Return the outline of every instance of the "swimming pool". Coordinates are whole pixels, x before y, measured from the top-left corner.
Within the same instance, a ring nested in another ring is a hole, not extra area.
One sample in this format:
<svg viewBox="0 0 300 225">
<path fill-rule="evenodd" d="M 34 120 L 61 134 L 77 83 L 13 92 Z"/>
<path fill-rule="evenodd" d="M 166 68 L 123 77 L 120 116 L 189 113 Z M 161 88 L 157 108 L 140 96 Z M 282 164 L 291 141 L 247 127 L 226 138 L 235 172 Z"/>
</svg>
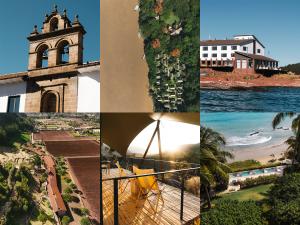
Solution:
<svg viewBox="0 0 300 225">
<path fill-rule="evenodd" d="M 248 171 L 244 171 L 233 173 L 230 174 L 230 177 L 233 178 L 240 178 L 252 176 L 261 175 L 270 175 L 275 173 L 278 174 L 283 172 L 284 166 L 280 166 L 276 167 L 273 167 L 261 169 L 250 170 Z"/>
</svg>

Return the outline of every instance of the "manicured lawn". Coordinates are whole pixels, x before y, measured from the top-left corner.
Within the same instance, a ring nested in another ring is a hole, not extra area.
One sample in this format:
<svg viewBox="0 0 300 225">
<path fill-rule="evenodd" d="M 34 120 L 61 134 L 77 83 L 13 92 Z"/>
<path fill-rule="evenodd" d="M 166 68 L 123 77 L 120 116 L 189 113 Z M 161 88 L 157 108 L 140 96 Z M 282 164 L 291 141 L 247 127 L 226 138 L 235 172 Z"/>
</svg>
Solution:
<svg viewBox="0 0 300 225">
<path fill-rule="evenodd" d="M 232 170 L 234 172 L 248 170 L 263 168 L 277 166 L 281 164 L 279 163 L 274 163 L 262 164 L 259 162 L 255 160 L 246 160 L 244 161 L 238 161 L 228 164 L 228 165 Z"/>
<path fill-rule="evenodd" d="M 267 197 L 265 195 L 272 185 L 273 184 L 270 184 L 266 185 L 261 185 L 256 187 L 245 189 L 240 191 L 222 195 L 218 196 L 224 199 L 237 200 L 241 201 L 245 201 L 250 200 L 259 201 Z"/>
</svg>

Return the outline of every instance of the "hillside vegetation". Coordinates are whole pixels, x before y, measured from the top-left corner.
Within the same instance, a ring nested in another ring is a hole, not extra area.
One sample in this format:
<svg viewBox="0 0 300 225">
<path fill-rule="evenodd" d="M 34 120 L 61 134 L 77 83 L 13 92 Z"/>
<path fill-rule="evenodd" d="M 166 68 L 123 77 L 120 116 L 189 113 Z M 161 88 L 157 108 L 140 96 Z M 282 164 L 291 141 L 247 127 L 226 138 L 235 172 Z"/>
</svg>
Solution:
<svg viewBox="0 0 300 225">
<path fill-rule="evenodd" d="M 23 114 L 2 114 L 0 117 L 0 145 L 12 147 L 13 146 L 15 142 L 17 142 L 21 144 L 26 142 L 28 141 L 26 135 L 23 135 L 24 132 L 29 132 L 33 130 L 33 124 L 32 120 L 25 115 Z"/>
<path fill-rule="evenodd" d="M 297 64 L 290 64 L 286 66 L 282 67 L 283 70 L 288 72 L 292 72 L 296 74 L 300 75 L 300 63 L 295 63 Z"/>
</svg>

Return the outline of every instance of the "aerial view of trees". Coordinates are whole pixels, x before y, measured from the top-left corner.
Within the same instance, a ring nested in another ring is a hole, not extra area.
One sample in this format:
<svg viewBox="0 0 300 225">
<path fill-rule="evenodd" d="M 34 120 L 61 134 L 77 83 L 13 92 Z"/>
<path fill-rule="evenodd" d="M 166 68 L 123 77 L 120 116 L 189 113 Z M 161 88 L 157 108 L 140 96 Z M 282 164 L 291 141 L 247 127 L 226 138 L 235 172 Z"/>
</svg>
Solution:
<svg viewBox="0 0 300 225">
<path fill-rule="evenodd" d="M 3 225 L 9 225 L 20 224 L 19 218 L 31 217 L 37 209 L 34 203 L 32 194 L 33 190 L 36 186 L 36 182 L 31 174 L 29 169 L 25 166 L 20 166 L 20 168 L 16 168 L 12 163 L 8 163 L 4 166 L 0 166 L 0 207 L 1 217 L 0 219 Z"/>
<path fill-rule="evenodd" d="M 279 179 L 270 190 L 269 199 L 269 205 L 272 206 L 268 214 L 269 219 L 271 222 L 271 224 L 278 225 L 289 224 L 293 225 L 300 224 L 300 173 L 294 173 L 290 174 L 287 174 Z"/>
<path fill-rule="evenodd" d="M 27 132 L 29 132 L 33 130 L 33 121 L 24 114 L 2 114 L 0 117 L 0 145 L 7 146 L 11 146 L 13 145 L 15 141 L 17 141 L 21 143 L 27 141 L 25 136 L 22 135 L 22 133 Z"/>
<path fill-rule="evenodd" d="M 149 69 L 149 73 L 150 93 L 152 97 L 156 111 L 199 111 L 199 77 L 200 73 L 199 58 L 199 20 L 200 2 L 197 0 L 140 0 L 140 8 L 139 21 L 141 34 L 144 39 L 144 50 Z"/>
<path fill-rule="evenodd" d="M 262 212 L 261 208 L 258 204 L 253 201 L 240 202 L 236 200 L 235 201 L 231 200 L 220 200 L 216 202 L 216 207 L 207 212 L 203 212 L 201 216 L 201 223 L 207 225 L 207 224 L 222 225 L 226 224 L 227 225 L 234 225 L 238 224 L 243 225 L 262 225 L 263 223 Z"/>
</svg>

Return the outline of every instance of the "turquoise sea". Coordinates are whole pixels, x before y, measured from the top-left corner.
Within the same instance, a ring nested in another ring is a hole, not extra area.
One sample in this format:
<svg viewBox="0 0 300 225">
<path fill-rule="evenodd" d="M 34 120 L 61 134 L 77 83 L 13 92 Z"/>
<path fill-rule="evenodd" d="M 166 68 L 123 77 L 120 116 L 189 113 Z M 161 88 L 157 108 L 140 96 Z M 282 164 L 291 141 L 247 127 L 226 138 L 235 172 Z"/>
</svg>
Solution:
<svg viewBox="0 0 300 225">
<path fill-rule="evenodd" d="M 250 112 L 217 112 L 215 113 L 201 112 L 201 125 L 212 128 L 222 134 L 226 139 L 227 143 L 227 147 L 234 150 L 235 149 L 247 148 L 257 146 L 264 146 L 275 145 L 284 141 L 293 134 L 290 128 L 291 123 L 292 119 L 287 118 L 277 129 L 273 130 L 272 125 L 272 121 L 276 113 Z"/>
</svg>

